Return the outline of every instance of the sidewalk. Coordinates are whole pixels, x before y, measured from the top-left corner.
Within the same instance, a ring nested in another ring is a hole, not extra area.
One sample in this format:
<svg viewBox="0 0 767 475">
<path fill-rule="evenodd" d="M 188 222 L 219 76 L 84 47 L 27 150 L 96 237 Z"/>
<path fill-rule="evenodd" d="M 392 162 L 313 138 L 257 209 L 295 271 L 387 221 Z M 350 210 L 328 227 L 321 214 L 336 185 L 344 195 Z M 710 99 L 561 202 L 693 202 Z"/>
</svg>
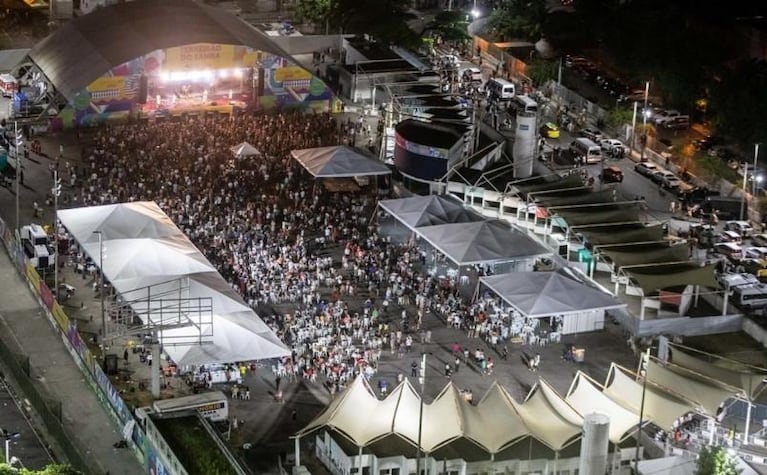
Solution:
<svg viewBox="0 0 767 475">
<path fill-rule="evenodd" d="M 92 463 L 92 473 L 116 475 L 120 474 L 133 475 L 144 472 L 141 465 L 130 449 L 116 449 L 111 446 L 122 438 L 109 416 L 102 407 L 94 391 L 87 385 L 80 370 L 73 360 L 57 332 L 53 328 L 24 281 L 17 273 L 4 249 L 0 254 L 0 335 L 10 348 L 29 356 L 31 377 L 39 382 L 42 393 L 62 402 L 63 424 L 84 458 Z"/>
</svg>

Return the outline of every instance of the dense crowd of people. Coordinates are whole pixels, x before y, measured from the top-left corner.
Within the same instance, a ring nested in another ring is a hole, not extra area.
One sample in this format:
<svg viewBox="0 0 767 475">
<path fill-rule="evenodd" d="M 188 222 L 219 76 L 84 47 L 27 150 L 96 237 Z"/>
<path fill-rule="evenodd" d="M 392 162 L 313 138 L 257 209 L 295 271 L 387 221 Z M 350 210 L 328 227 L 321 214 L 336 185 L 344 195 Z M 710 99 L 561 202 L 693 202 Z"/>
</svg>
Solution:
<svg viewBox="0 0 767 475">
<path fill-rule="evenodd" d="M 399 243 L 378 234 L 378 227 L 371 218 L 376 208 L 376 189 L 351 193 L 331 193 L 321 186 L 290 157 L 291 150 L 353 142 L 356 133 L 370 134 L 363 125 L 350 121 L 339 123 L 329 114 L 281 114 L 256 116 L 188 118 L 183 123 L 165 122 L 110 126 L 97 131 L 90 146 L 84 149 L 80 168 L 65 164 L 65 179 L 74 186 L 68 199 L 75 205 L 95 205 L 153 199 L 205 255 L 231 285 L 292 349 L 293 356 L 280 362 L 273 368 L 278 377 L 316 381 L 319 376 L 332 391 L 344 385 L 357 374 L 374 375 L 384 350 L 400 358 L 413 349 L 414 341 L 429 342 L 432 333 L 421 328 L 424 314 L 433 311 L 443 316 L 447 323 L 484 339 L 499 352 L 510 335 L 508 320 L 489 318 L 482 299 L 473 306 L 461 295 L 457 278 L 440 278 L 427 272 L 427 254 L 412 241 Z M 236 158 L 230 148 L 246 140 L 262 153 L 258 157 Z M 480 369 L 487 363 L 484 358 L 474 361 Z"/>
</svg>

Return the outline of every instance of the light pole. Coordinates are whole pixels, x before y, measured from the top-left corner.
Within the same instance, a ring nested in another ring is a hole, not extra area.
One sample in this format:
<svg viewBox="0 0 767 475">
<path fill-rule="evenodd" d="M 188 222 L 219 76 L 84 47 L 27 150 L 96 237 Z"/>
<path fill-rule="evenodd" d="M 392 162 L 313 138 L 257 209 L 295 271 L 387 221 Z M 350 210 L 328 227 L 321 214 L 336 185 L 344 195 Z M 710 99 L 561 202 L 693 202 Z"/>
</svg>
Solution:
<svg viewBox="0 0 767 475">
<path fill-rule="evenodd" d="M 639 422 L 637 434 L 637 442 L 635 454 L 635 473 L 639 473 L 638 468 L 639 457 L 641 441 L 641 435 L 644 413 L 645 400 L 650 354 L 650 348 L 647 348 L 646 352 L 642 354 L 641 366 L 640 373 L 643 377 L 642 388 L 642 393 L 640 405 Z"/>
<path fill-rule="evenodd" d="M 761 183 L 763 180 L 763 176 L 761 175 L 757 175 L 753 177 L 753 182 L 752 195 L 755 196 Z"/>
<path fill-rule="evenodd" d="M 93 233 L 98 235 L 99 247 L 99 291 L 101 311 L 102 333 L 102 348 L 106 351 L 105 339 L 106 337 L 105 309 L 104 288 L 104 280 L 103 257 L 103 235 L 102 231 L 98 230 L 93 232 Z"/>
<path fill-rule="evenodd" d="M 1 434 L 4 440 L 5 456 L 5 463 L 10 463 L 10 441 L 14 439 L 18 439 L 20 437 L 20 433 L 16 432 L 11 433 L 4 429 L 3 429 Z"/>
<path fill-rule="evenodd" d="M 61 182 L 58 176 L 58 166 L 54 171 L 54 184 L 51 191 L 54 199 L 54 223 L 53 227 L 54 237 L 54 290 L 54 294 L 57 301 L 59 300 L 58 272 L 59 250 L 58 239 L 59 235 L 58 230 L 58 219 L 57 215 L 58 209 L 58 198 L 61 193 Z"/>
<path fill-rule="evenodd" d="M 743 170 L 744 177 L 742 193 L 741 197 L 740 216 L 740 221 L 744 220 L 745 212 L 746 208 L 745 204 L 746 200 L 746 192 L 748 172 L 747 164 L 744 163 Z M 755 149 L 753 167 L 753 172 L 755 175 L 757 167 L 759 152 L 759 143 L 755 144 Z"/>
<path fill-rule="evenodd" d="M 643 114 L 642 112 L 643 120 L 643 125 L 642 138 L 643 136 L 641 152 L 640 161 L 644 161 L 645 157 L 645 150 L 647 142 L 647 120 L 649 115 L 648 106 L 648 99 L 650 82 L 647 81 L 645 86 L 644 99 Z"/>
<path fill-rule="evenodd" d="M 416 475 L 420 475 L 421 471 L 421 458 L 422 428 L 424 404 L 425 385 L 426 367 L 426 352 L 422 353 L 420 381 L 421 390 L 420 401 L 417 446 Z"/>
<path fill-rule="evenodd" d="M 19 233 L 20 222 L 19 218 L 20 212 L 20 177 L 22 172 L 21 155 L 19 152 L 19 148 L 23 143 L 23 137 L 19 132 L 18 127 L 18 123 L 14 121 L 14 130 L 15 138 L 14 136 L 15 143 L 14 152 L 16 168 L 16 179 L 15 188 L 16 192 L 15 201 L 15 227 L 14 234 Z"/>
</svg>

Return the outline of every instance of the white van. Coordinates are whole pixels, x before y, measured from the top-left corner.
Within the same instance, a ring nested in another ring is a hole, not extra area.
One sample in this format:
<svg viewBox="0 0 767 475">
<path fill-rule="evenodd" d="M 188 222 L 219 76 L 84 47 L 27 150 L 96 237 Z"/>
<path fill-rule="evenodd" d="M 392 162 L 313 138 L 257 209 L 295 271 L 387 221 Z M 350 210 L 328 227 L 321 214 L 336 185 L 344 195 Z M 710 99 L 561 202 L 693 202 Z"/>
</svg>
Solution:
<svg viewBox="0 0 767 475">
<path fill-rule="evenodd" d="M 591 140 L 586 138 L 581 137 L 573 141 L 570 146 L 570 151 L 573 155 L 584 159 L 585 163 L 600 163 L 602 159 L 602 151 L 600 146 Z"/>
<path fill-rule="evenodd" d="M 760 283 L 754 283 L 733 288 L 731 292 L 731 298 L 734 303 L 745 310 L 751 310 L 759 308 L 763 308 L 767 306 L 767 285 Z"/>
<path fill-rule="evenodd" d="M 742 249 L 739 244 L 731 242 L 721 242 L 714 245 L 714 252 L 726 257 L 732 262 L 736 262 L 740 261 L 743 257 L 743 253 Z"/>
<path fill-rule="evenodd" d="M 506 80 L 498 78 L 492 78 L 487 81 L 485 88 L 489 95 L 502 100 L 512 100 L 515 96 L 515 85 L 512 83 Z"/>
<path fill-rule="evenodd" d="M 538 110 L 537 103 L 527 95 L 516 95 L 512 101 L 511 106 L 516 109 L 517 113 L 537 114 Z"/>
</svg>

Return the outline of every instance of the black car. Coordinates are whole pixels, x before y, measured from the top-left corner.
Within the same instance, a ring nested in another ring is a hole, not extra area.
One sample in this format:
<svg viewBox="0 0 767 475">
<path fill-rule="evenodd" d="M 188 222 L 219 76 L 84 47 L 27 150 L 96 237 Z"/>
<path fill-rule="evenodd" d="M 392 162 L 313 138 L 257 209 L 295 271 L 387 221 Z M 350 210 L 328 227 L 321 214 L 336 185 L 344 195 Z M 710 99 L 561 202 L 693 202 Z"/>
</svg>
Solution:
<svg viewBox="0 0 767 475">
<path fill-rule="evenodd" d="M 694 141 L 692 143 L 693 147 L 698 150 L 707 151 L 716 146 L 721 145 L 724 143 L 723 137 L 714 135 L 710 135 Z"/>
<path fill-rule="evenodd" d="M 696 187 L 691 189 L 684 191 L 679 194 L 679 200 L 689 206 L 703 203 L 707 197 L 712 196 L 718 196 L 721 192 L 714 190 L 710 190 L 704 187 Z"/>
</svg>

